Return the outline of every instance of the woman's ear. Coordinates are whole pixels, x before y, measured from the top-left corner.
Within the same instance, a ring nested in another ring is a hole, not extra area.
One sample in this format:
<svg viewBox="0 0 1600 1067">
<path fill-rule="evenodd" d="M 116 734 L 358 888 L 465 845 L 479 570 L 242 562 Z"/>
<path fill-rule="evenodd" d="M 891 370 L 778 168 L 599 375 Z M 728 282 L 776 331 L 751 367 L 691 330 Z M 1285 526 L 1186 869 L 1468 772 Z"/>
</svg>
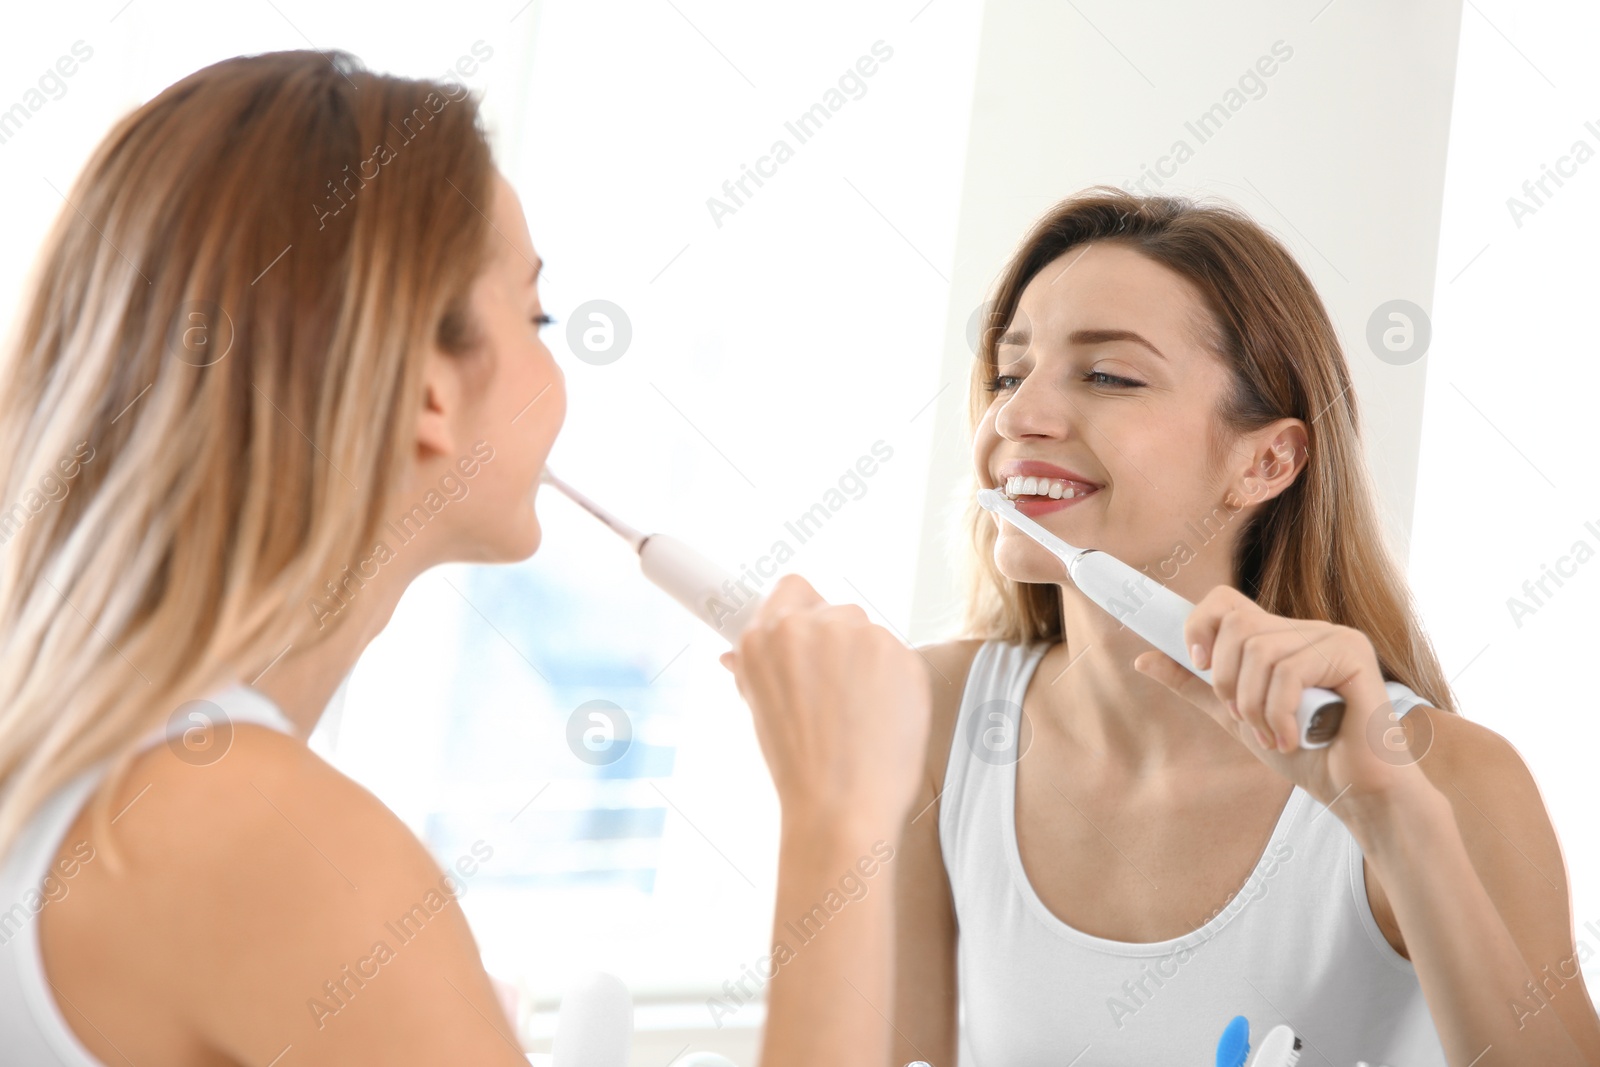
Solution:
<svg viewBox="0 0 1600 1067">
<path fill-rule="evenodd" d="M 1278 495 L 1291 486 L 1308 460 L 1306 425 L 1298 419 L 1286 418 L 1269 425 L 1246 439 L 1246 454 L 1249 458 L 1249 466 L 1240 472 L 1230 490 L 1231 494 L 1239 498 L 1241 507 L 1262 503 Z"/>
<path fill-rule="evenodd" d="M 460 415 L 461 386 L 459 362 L 433 347 L 427 354 L 423 375 L 422 399 L 417 418 L 417 452 L 419 461 L 434 455 L 455 456 L 455 425 Z"/>
</svg>

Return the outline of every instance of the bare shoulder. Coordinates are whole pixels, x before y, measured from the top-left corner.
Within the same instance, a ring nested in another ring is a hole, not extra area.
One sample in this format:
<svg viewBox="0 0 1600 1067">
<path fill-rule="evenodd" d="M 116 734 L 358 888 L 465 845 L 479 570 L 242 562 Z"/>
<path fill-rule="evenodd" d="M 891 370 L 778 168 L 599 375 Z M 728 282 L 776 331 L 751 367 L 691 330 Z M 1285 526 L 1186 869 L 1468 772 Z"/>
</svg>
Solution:
<svg viewBox="0 0 1600 1067">
<path fill-rule="evenodd" d="M 1511 840 L 1520 843 L 1522 859 L 1533 865 L 1545 886 L 1557 886 L 1565 898 L 1564 864 L 1558 839 L 1533 772 L 1513 744 L 1493 729 L 1453 713 L 1420 704 L 1406 716 L 1424 715 L 1426 719 L 1411 730 L 1426 745 L 1418 764 L 1431 784 L 1450 801 L 1467 847 L 1478 857 L 1495 857 Z"/>
<path fill-rule="evenodd" d="M 927 665 L 932 697 L 932 715 L 928 742 L 927 769 L 934 792 L 938 791 L 943 781 L 955 724 L 970 669 L 977 652 L 984 642 L 982 638 L 969 638 L 927 644 L 916 647 Z"/>
<path fill-rule="evenodd" d="M 1492 729 L 1453 713 L 1420 703 L 1405 715 L 1407 738 L 1415 761 L 1429 783 L 1449 801 L 1464 842 L 1479 866 L 1496 866 L 1509 842 L 1519 842 L 1523 861 L 1531 862 L 1547 886 L 1565 886 L 1561 853 L 1547 809 L 1532 772 L 1512 742 Z"/>
<path fill-rule="evenodd" d="M 1410 734 L 1419 740 L 1424 749 L 1418 763 L 1434 787 L 1458 802 L 1463 795 L 1477 796 L 1474 787 L 1491 794 L 1538 792 L 1530 770 L 1512 743 L 1493 729 L 1454 713 L 1419 704 L 1405 717 L 1422 716 L 1424 721 L 1411 729 Z"/>
<path fill-rule="evenodd" d="M 47 964 L 63 999 L 75 1005 L 68 1018 L 94 1051 L 104 1038 L 108 1063 L 123 1055 L 170 1063 L 199 1062 L 218 1051 L 241 1061 L 269 1061 L 291 1043 L 305 1062 L 413 1062 L 463 1040 L 450 1023 L 466 1012 L 484 1039 L 510 1052 L 504 1037 L 483 1024 L 500 1013 L 456 897 L 464 886 L 456 872 L 444 873 L 417 836 L 374 795 L 320 758 L 300 740 L 254 724 L 240 724 L 223 754 L 201 765 L 161 745 L 139 756 L 113 801 L 109 841 L 94 842 L 95 824 L 82 812 L 61 847 L 86 839 L 102 861 L 84 864 L 68 899 L 40 930 Z M 114 867 L 103 844 L 113 845 L 119 862 Z"/>
<path fill-rule="evenodd" d="M 237 724 L 224 752 L 202 763 L 164 746 L 147 751 L 133 766 L 112 809 L 120 812 L 112 832 L 116 848 L 129 854 L 128 876 L 163 883 L 176 900 L 197 905 L 207 892 L 225 891 L 230 900 L 270 911 L 290 889 L 311 892 L 331 910 L 380 890 L 393 876 L 439 876 L 438 867 L 419 839 L 372 793 L 333 767 L 298 739 L 255 724 Z M 236 916 L 228 925 L 237 931 L 241 924 Z"/>
</svg>

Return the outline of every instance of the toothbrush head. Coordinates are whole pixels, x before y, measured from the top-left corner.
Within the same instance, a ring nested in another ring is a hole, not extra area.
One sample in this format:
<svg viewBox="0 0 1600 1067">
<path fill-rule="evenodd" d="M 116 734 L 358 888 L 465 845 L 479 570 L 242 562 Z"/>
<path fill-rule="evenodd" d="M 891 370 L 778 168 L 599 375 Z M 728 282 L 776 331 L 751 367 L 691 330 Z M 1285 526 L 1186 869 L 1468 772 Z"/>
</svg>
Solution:
<svg viewBox="0 0 1600 1067">
<path fill-rule="evenodd" d="M 1252 1062 L 1252 1067 L 1293 1067 L 1300 1062 L 1302 1041 L 1289 1026 L 1280 1024 L 1269 1031 L 1264 1039 L 1256 1056 Z"/>
<path fill-rule="evenodd" d="M 998 490 L 985 488 L 980 490 L 977 495 L 977 500 L 980 506 L 989 511 L 1000 511 L 1006 503 L 1006 499 Z"/>
<path fill-rule="evenodd" d="M 1235 1016 L 1227 1025 L 1217 1045 L 1215 1060 L 1216 1067 L 1245 1067 L 1246 1061 L 1250 1046 L 1248 1039 L 1249 1026 L 1245 1016 Z"/>
<path fill-rule="evenodd" d="M 978 491 L 977 500 L 980 506 L 993 513 L 1054 554 L 1071 569 L 1072 561 L 1085 554 L 1086 550 L 1068 543 L 1020 510 L 1015 502 L 996 489 L 985 488 Z"/>
</svg>

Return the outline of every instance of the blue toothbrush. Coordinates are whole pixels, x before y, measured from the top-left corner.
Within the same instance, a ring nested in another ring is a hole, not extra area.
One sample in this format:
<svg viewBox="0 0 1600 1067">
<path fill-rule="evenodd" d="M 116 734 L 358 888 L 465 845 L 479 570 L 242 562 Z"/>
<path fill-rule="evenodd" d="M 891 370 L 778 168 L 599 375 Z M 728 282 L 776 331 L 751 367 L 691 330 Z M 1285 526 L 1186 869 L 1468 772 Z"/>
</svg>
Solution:
<svg viewBox="0 0 1600 1067">
<path fill-rule="evenodd" d="M 1245 1067 L 1246 1061 L 1250 1047 L 1248 1037 L 1249 1030 L 1247 1018 L 1243 1016 L 1235 1016 L 1227 1025 L 1217 1045 L 1215 1060 L 1215 1067 Z"/>
</svg>

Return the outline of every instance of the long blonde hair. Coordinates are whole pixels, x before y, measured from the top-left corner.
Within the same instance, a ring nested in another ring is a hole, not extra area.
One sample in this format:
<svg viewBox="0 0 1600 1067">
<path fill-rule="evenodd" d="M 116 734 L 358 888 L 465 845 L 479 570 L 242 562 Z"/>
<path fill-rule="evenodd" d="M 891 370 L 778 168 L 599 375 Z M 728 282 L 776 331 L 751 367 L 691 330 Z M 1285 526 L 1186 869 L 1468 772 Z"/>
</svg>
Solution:
<svg viewBox="0 0 1600 1067">
<path fill-rule="evenodd" d="M 1229 372 L 1231 386 L 1220 407 L 1208 449 L 1215 463 L 1233 434 L 1245 433 L 1287 416 L 1301 419 L 1309 435 L 1308 464 L 1289 488 L 1259 507 L 1240 532 L 1234 561 L 1240 589 L 1268 611 L 1294 618 L 1328 621 L 1360 630 L 1373 642 L 1384 677 L 1404 683 L 1433 707 L 1455 712 L 1455 702 L 1381 525 L 1360 439 L 1356 398 L 1338 337 L 1311 281 L 1279 242 L 1239 210 L 1172 197 L 1138 195 L 1099 185 L 1060 202 L 1035 224 L 1004 269 L 984 324 L 969 386 L 969 432 L 975 433 L 992 399 L 983 383 L 997 374 L 996 341 L 1011 319 L 1025 286 L 1043 267 L 1075 245 L 1091 241 L 1119 242 L 1178 273 L 1200 292 L 1210 313 L 1210 344 Z M 993 560 L 995 524 L 970 495 L 963 518 L 977 565 L 968 569 L 965 635 L 1019 642 L 1061 641 L 1060 589 L 1054 584 L 1014 582 L 1000 573 Z"/>
<path fill-rule="evenodd" d="M 118 122 L 91 157 L 47 239 L 0 376 L 0 543 L 0 854 L 47 795 L 100 760 L 111 765 L 93 808 L 99 827 L 140 739 L 183 705 L 296 647 L 327 638 L 308 606 L 329 580 L 369 553 L 412 446 L 427 344 L 466 359 L 482 338 L 467 305 L 472 283 L 486 262 L 494 165 L 475 98 L 460 84 L 371 74 L 347 52 L 290 51 L 227 59 L 188 76 Z"/>
</svg>

